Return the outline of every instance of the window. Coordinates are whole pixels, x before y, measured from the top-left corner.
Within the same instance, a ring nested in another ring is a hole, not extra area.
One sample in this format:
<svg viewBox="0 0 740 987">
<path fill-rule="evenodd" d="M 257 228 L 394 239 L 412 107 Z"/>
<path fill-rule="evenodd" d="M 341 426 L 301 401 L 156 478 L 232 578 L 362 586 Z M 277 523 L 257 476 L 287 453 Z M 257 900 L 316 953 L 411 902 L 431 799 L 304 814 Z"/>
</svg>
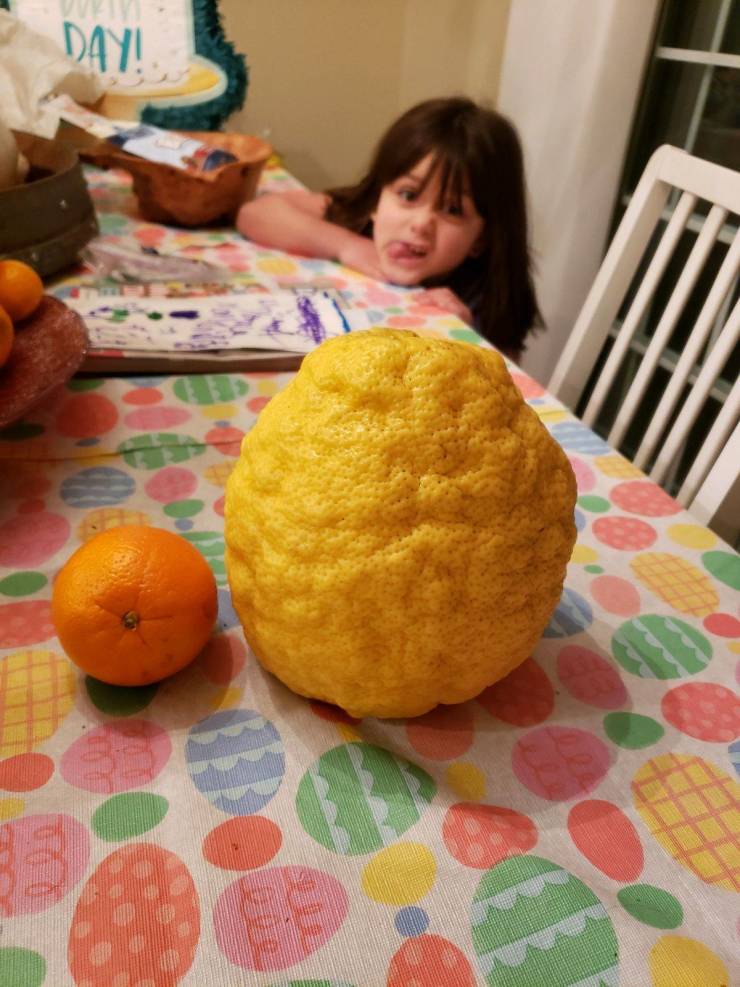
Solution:
<svg viewBox="0 0 740 987">
<path fill-rule="evenodd" d="M 666 142 L 724 166 L 740 170 L 740 0 L 665 0 L 659 17 L 653 49 L 625 161 L 612 228 L 612 236 L 652 151 Z M 668 348 L 642 402 L 636 422 L 625 437 L 620 450 L 631 459 L 664 390 L 687 337 L 734 234 L 734 216 L 719 233 L 719 237 L 675 327 Z M 597 421 L 596 431 L 606 436 L 648 344 L 706 214 L 708 204 L 699 202 L 632 344 L 617 381 Z M 666 484 L 668 491 L 676 494 L 740 369 L 740 353 L 736 350 L 729 358 Z M 738 295 L 738 276 L 717 318 L 712 334 L 718 333 Z M 657 243 L 676 203 L 670 199 L 654 239 Z M 597 377 L 611 345 L 608 341 L 592 377 Z M 588 386 L 577 411 L 584 411 L 592 386 Z M 635 292 L 632 287 L 622 308 L 625 312 Z M 638 284 L 644 267 L 635 276 Z"/>
</svg>

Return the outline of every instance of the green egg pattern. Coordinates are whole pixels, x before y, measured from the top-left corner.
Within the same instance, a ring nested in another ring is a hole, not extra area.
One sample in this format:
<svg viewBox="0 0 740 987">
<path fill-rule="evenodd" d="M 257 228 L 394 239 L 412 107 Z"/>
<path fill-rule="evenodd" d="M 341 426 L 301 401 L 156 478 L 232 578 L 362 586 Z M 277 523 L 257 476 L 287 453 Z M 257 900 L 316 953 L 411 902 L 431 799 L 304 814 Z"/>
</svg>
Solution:
<svg viewBox="0 0 740 987">
<path fill-rule="evenodd" d="M 41 987 L 46 975 L 46 962 L 42 956 L 33 951 L 21 948 L 9 947 L 0 949 L 0 987 Z"/>
<path fill-rule="evenodd" d="M 722 551 L 710 551 L 702 554 L 702 562 L 709 573 L 721 582 L 733 589 L 740 590 L 740 560 L 736 554 Z"/>
<path fill-rule="evenodd" d="M 128 466 L 148 470 L 155 470 L 164 466 L 183 462 L 202 454 L 206 445 L 190 436 L 171 433 L 152 433 L 133 436 L 119 444 L 118 449 Z"/>
<path fill-rule="evenodd" d="M 0 580 L 0 594 L 13 597 L 19 597 L 29 595 L 36 592 L 41 589 L 46 585 L 48 580 L 42 573 L 36 572 L 17 572 Z"/>
<path fill-rule="evenodd" d="M 215 375 L 196 375 L 178 379 L 173 386 L 174 393 L 181 400 L 189 404 L 204 405 L 210 405 L 230 402 L 246 394 L 248 390 L 248 385 L 246 381 L 240 378 L 222 374 Z"/>
<path fill-rule="evenodd" d="M 165 816 L 170 805 L 164 797 L 146 792 L 127 792 L 112 796 L 95 810 L 91 821 L 92 829 L 100 838 L 109 842 L 116 842 L 140 836 L 157 826 Z"/>
<path fill-rule="evenodd" d="M 489 987 L 576 987 L 618 987 L 618 944 L 612 923 L 602 903 L 585 884 L 553 862 L 536 856 L 525 855 L 509 858 L 488 871 L 481 880 L 473 900 L 471 915 L 473 944 L 480 969 Z"/>
<path fill-rule="evenodd" d="M 630 750 L 643 749 L 655 743 L 663 737 L 665 730 L 661 724 L 652 718 L 640 714 L 619 711 L 608 714 L 604 719 L 604 730 L 609 739 L 619 747 Z"/>
<path fill-rule="evenodd" d="M 219 586 L 225 586 L 227 582 L 227 575 L 224 561 L 225 545 L 222 532 L 212 531 L 192 531 L 183 533 L 184 538 L 191 542 L 203 555 L 212 571 Z"/>
<path fill-rule="evenodd" d="M 436 792 L 436 786 L 431 777 L 417 766 L 378 747 L 362 743 L 349 743 L 327 751 L 303 776 L 296 797 L 297 814 L 306 832 L 322 845 L 335 852 L 349 855 L 373 852 L 391 844 L 420 818 Z"/>
<path fill-rule="evenodd" d="M 131 716 L 145 708 L 151 703 L 159 688 L 159 683 L 137 687 L 125 687 L 110 685 L 88 676 L 85 679 L 85 686 L 90 699 L 97 709 L 112 716 Z"/>
<path fill-rule="evenodd" d="M 612 638 L 612 652 L 617 661 L 629 672 L 642 678 L 670 679 L 681 678 L 698 673 L 704 669 L 712 656 L 712 648 L 707 638 L 685 622 L 679 619 L 648 614 L 630 620 L 621 625 Z"/>
<path fill-rule="evenodd" d="M 666 891 L 648 884 L 630 885 L 619 890 L 617 897 L 623 908 L 634 918 L 643 923 L 652 927 L 664 930 L 677 928 L 682 924 L 684 916 L 682 907 L 675 897 Z"/>
</svg>

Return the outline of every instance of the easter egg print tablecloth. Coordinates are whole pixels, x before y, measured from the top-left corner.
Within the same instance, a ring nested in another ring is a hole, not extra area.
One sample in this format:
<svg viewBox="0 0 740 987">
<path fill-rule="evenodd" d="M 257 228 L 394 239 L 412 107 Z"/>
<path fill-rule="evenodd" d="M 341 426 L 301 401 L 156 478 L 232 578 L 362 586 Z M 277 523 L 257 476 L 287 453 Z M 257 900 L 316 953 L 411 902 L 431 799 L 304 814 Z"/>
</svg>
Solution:
<svg viewBox="0 0 740 987">
<path fill-rule="evenodd" d="M 730 549 L 560 406 L 540 385 L 512 367 L 519 387 L 571 459 L 578 480 L 577 539 L 562 600 L 532 657 L 474 701 L 406 721 L 353 721 L 334 708 L 297 698 L 261 669 L 247 648 L 230 602 L 223 557 L 224 486 L 244 434 L 290 374 L 238 374 L 74 380 L 0 439 L 0 987 L 473 987 L 718 987 L 738 982 L 740 702 L 738 696 L 740 561 Z M 76 547 L 107 527 L 134 522 L 178 531 L 204 554 L 219 584 L 219 625 L 195 664 L 167 682 L 140 689 L 115 689 L 83 676 L 65 659 L 54 633 L 49 606 L 53 577 Z M 244 279 L 329 279 L 374 321 L 471 338 L 459 322 L 414 304 L 413 293 L 388 289 L 330 264 L 256 249 L 227 231 L 184 232 L 139 222 L 128 185 L 120 175 L 89 173 L 104 230 L 166 250 L 219 259 Z M 62 295 L 87 279 L 82 272 L 56 287 Z M 266 183 L 291 181 L 275 168 Z"/>
</svg>

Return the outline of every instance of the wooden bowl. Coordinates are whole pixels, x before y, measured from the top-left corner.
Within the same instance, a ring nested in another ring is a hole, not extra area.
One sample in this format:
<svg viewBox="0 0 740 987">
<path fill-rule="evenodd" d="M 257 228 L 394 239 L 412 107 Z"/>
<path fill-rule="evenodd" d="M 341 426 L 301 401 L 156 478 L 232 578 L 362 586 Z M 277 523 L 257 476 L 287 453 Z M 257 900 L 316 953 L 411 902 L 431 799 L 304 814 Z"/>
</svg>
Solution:
<svg viewBox="0 0 740 987">
<path fill-rule="evenodd" d="M 45 295 L 35 312 L 27 319 L 18 323 L 13 346 L 9 359 L 0 370 L 0 429 L 24 416 L 60 385 L 64 383 L 79 369 L 86 355 L 88 342 L 86 329 L 80 316 L 58 299 Z"/>
<path fill-rule="evenodd" d="M 272 151 L 271 145 L 256 136 L 232 133 L 188 132 L 188 136 L 233 153 L 237 160 L 208 172 L 196 173 L 140 158 L 103 141 L 92 146 L 81 148 L 80 153 L 84 159 L 105 167 L 120 167 L 131 173 L 141 215 L 148 221 L 191 227 L 206 225 L 221 220 L 232 223 L 240 205 L 254 197 L 261 172 Z"/>
<path fill-rule="evenodd" d="M 29 176 L 25 182 L 0 191 L 0 258 L 11 257 L 21 260 L 33 267 L 44 278 L 75 264 L 79 252 L 98 232 L 95 210 L 86 185 L 77 153 L 68 144 L 14 131 L 19 150 L 28 158 L 30 166 Z"/>
</svg>

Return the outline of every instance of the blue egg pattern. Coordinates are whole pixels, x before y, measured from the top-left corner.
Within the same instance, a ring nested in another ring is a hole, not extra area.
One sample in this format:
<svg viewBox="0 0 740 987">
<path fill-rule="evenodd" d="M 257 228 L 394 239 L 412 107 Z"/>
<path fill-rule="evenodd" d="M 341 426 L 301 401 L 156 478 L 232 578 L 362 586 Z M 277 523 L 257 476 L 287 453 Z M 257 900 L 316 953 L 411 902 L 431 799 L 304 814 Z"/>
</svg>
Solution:
<svg viewBox="0 0 740 987">
<path fill-rule="evenodd" d="M 239 626 L 239 619 L 234 609 L 229 590 L 223 588 L 218 590 L 218 608 L 217 625 L 220 630 L 223 631 Z"/>
<path fill-rule="evenodd" d="M 560 601 L 544 632 L 544 638 L 562 638 L 577 634 L 587 629 L 593 621 L 593 615 L 590 605 L 581 595 L 566 587 L 563 591 Z"/>
<path fill-rule="evenodd" d="M 96 467 L 83 470 L 65 479 L 61 485 L 61 497 L 67 505 L 77 508 L 89 508 L 118 505 L 128 499 L 135 490 L 136 484 L 132 477 L 120 470 L 110 467 Z"/>
<path fill-rule="evenodd" d="M 740 776 L 740 740 L 737 740 L 728 747 L 728 755 L 736 773 Z"/>
<path fill-rule="evenodd" d="M 585 426 L 576 422 L 566 421 L 553 425 L 550 430 L 553 436 L 563 448 L 569 451 L 579 452 L 590 455 L 605 455 L 611 452 L 610 446 Z"/>
<path fill-rule="evenodd" d="M 185 751 L 190 776 L 197 789 L 218 809 L 230 815 L 250 815 L 262 809 L 276 793 L 281 783 L 285 769 L 284 747 L 277 729 L 257 711 L 239 709 L 216 712 L 190 729 Z"/>
</svg>

